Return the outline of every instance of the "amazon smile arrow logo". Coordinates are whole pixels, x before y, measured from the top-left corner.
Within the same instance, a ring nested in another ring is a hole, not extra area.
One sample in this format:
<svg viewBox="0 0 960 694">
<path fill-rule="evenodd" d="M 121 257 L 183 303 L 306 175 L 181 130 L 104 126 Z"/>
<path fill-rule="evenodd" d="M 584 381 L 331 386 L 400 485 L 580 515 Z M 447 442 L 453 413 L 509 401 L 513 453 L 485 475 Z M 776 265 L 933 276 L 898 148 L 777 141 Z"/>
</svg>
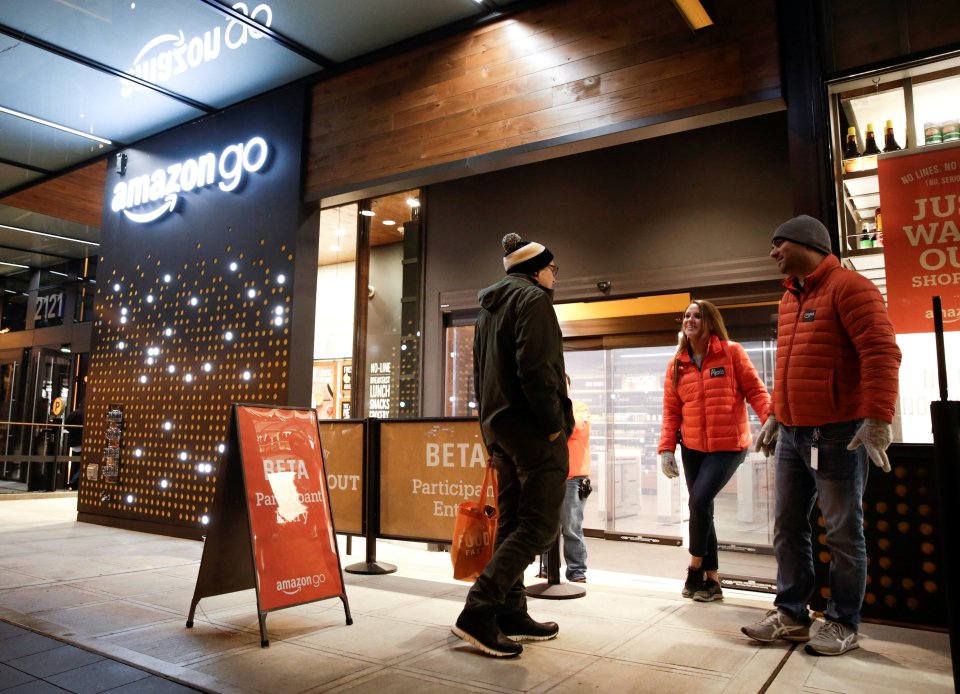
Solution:
<svg viewBox="0 0 960 694">
<path fill-rule="evenodd" d="M 146 223 L 154 221 L 169 212 L 173 212 L 176 206 L 178 199 L 177 194 L 171 194 L 166 196 L 165 203 L 151 212 L 139 213 L 132 212 L 128 210 L 123 210 L 123 214 L 129 219 L 135 222 L 142 223 Z"/>
</svg>

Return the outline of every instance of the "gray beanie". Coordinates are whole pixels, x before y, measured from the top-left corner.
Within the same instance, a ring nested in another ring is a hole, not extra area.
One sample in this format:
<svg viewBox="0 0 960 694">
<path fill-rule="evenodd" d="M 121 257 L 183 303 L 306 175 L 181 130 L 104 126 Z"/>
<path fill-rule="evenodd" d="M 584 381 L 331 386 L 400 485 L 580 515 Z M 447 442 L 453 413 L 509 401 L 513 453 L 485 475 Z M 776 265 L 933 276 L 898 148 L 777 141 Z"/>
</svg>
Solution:
<svg viewBox="0 0 960 694">
<path fill-rule="evenodd" d="M 509 233 L 502 238 L 502 245 L 505 252 L 503 258 L 504 267 L 507 273 L 532 274 L 544 268 L 551 263 L 554 257 L 551 251 L 538 242 L 523 241 L 519 235 L 514 233 Z"/>
<path fill-rule="evenodd" d="M 779 238 L 792 241 L 812 248 L 825 255 L 829 255 L 832 251 L 829 234 L 825 226 L 818 220 L 807 215 L 800 215 L 786 221 L 777 228 L 773 235 L 773 241 Z"/>
</svg>

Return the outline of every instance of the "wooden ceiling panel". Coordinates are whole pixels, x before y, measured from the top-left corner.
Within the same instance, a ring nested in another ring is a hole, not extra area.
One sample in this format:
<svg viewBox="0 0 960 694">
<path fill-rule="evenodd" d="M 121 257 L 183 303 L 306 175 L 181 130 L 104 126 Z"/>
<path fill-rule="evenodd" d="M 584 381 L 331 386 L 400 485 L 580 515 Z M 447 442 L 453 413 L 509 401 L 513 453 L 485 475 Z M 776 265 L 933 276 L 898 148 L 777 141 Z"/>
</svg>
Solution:
<svg viewBox="0 0 960 694">
<path fill-rule="evenodd" d="M 100 161 L 43 183 L 38 184 L 20 192 L 1 198 L 0 203 L 37 213 L 59 218 L 90 226 L 99 229 L 102 223 L 107 165 L 107 161 Z"/>
</svg>

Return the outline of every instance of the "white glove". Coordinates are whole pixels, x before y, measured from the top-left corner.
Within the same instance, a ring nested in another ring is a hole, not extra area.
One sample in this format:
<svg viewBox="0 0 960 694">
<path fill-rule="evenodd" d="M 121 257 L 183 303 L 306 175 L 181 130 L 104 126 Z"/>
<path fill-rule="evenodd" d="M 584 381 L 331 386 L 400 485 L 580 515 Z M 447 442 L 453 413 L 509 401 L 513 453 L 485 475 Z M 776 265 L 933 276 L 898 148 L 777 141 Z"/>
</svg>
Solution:
<svg viewBox="0 0 960 694">
<path fill-rule="evenodd" d="M 672 479 L 677 478 L 679 474 L 674 451 L 664 451 L 661 455 L 661 469 L 663 473 L 667 478 Z"/>
<path fill-rule="evenodd" d="M 779 428 L 778 422 L 773 414 L 769 414 L 767 419 L 762 426 L 757 438 L 755 450 L 763 453 L 764 456 L 768 457 L 775 452 L 776 443 L 778 438 Z"/>
<path fill-rule="evenodd" d="M 867 418 L 863 423 L 847 446 L 847 450 L 854 450 L 863 445 L 872 461 L 885 472 L 889 472 L 891 468 L 888 457 L 885 452 L 892 440 L 892 429 L 890 424 L 882 420 Z"/>
</svg>

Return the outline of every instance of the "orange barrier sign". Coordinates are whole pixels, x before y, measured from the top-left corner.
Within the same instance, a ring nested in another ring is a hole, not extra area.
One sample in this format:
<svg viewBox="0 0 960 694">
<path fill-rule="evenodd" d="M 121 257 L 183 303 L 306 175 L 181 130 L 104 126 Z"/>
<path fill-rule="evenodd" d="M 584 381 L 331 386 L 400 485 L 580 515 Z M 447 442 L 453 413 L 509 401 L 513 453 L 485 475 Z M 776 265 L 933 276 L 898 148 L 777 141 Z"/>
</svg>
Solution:
<svg viewBox="0 0 960 694">
<path fill-rule="evenodd" d="M 323 457 L 329 493 L 330 504 L 333 509 L 335 525 L 338 532 L 360 535 L 364 532 L 363 523 L 363 494 L 362 477 L 363 473 L 365 428 L 362 421 L 350 420 L 320 420 L 319 424 L 323 449 Z"/>
<path fill-rule="evenodd" d="M 457 508 L 462 501 L 474 500 L 479 496 L 486 465 L 486 454 L 477 420 L 383 421 L 380 426 L 380 535 L 429 541 L 451 542 Z"/>
<path fill-rule="evenodd" d="M 933 330 L 932 296 L 941 295 L 944 331 L 960 330 L 960 145 L 935 145 L 879 158 L 878 171 L 884 230 L 884 253 L 889 315 L 897 333 L 927 333 Z"/>
</svg>

